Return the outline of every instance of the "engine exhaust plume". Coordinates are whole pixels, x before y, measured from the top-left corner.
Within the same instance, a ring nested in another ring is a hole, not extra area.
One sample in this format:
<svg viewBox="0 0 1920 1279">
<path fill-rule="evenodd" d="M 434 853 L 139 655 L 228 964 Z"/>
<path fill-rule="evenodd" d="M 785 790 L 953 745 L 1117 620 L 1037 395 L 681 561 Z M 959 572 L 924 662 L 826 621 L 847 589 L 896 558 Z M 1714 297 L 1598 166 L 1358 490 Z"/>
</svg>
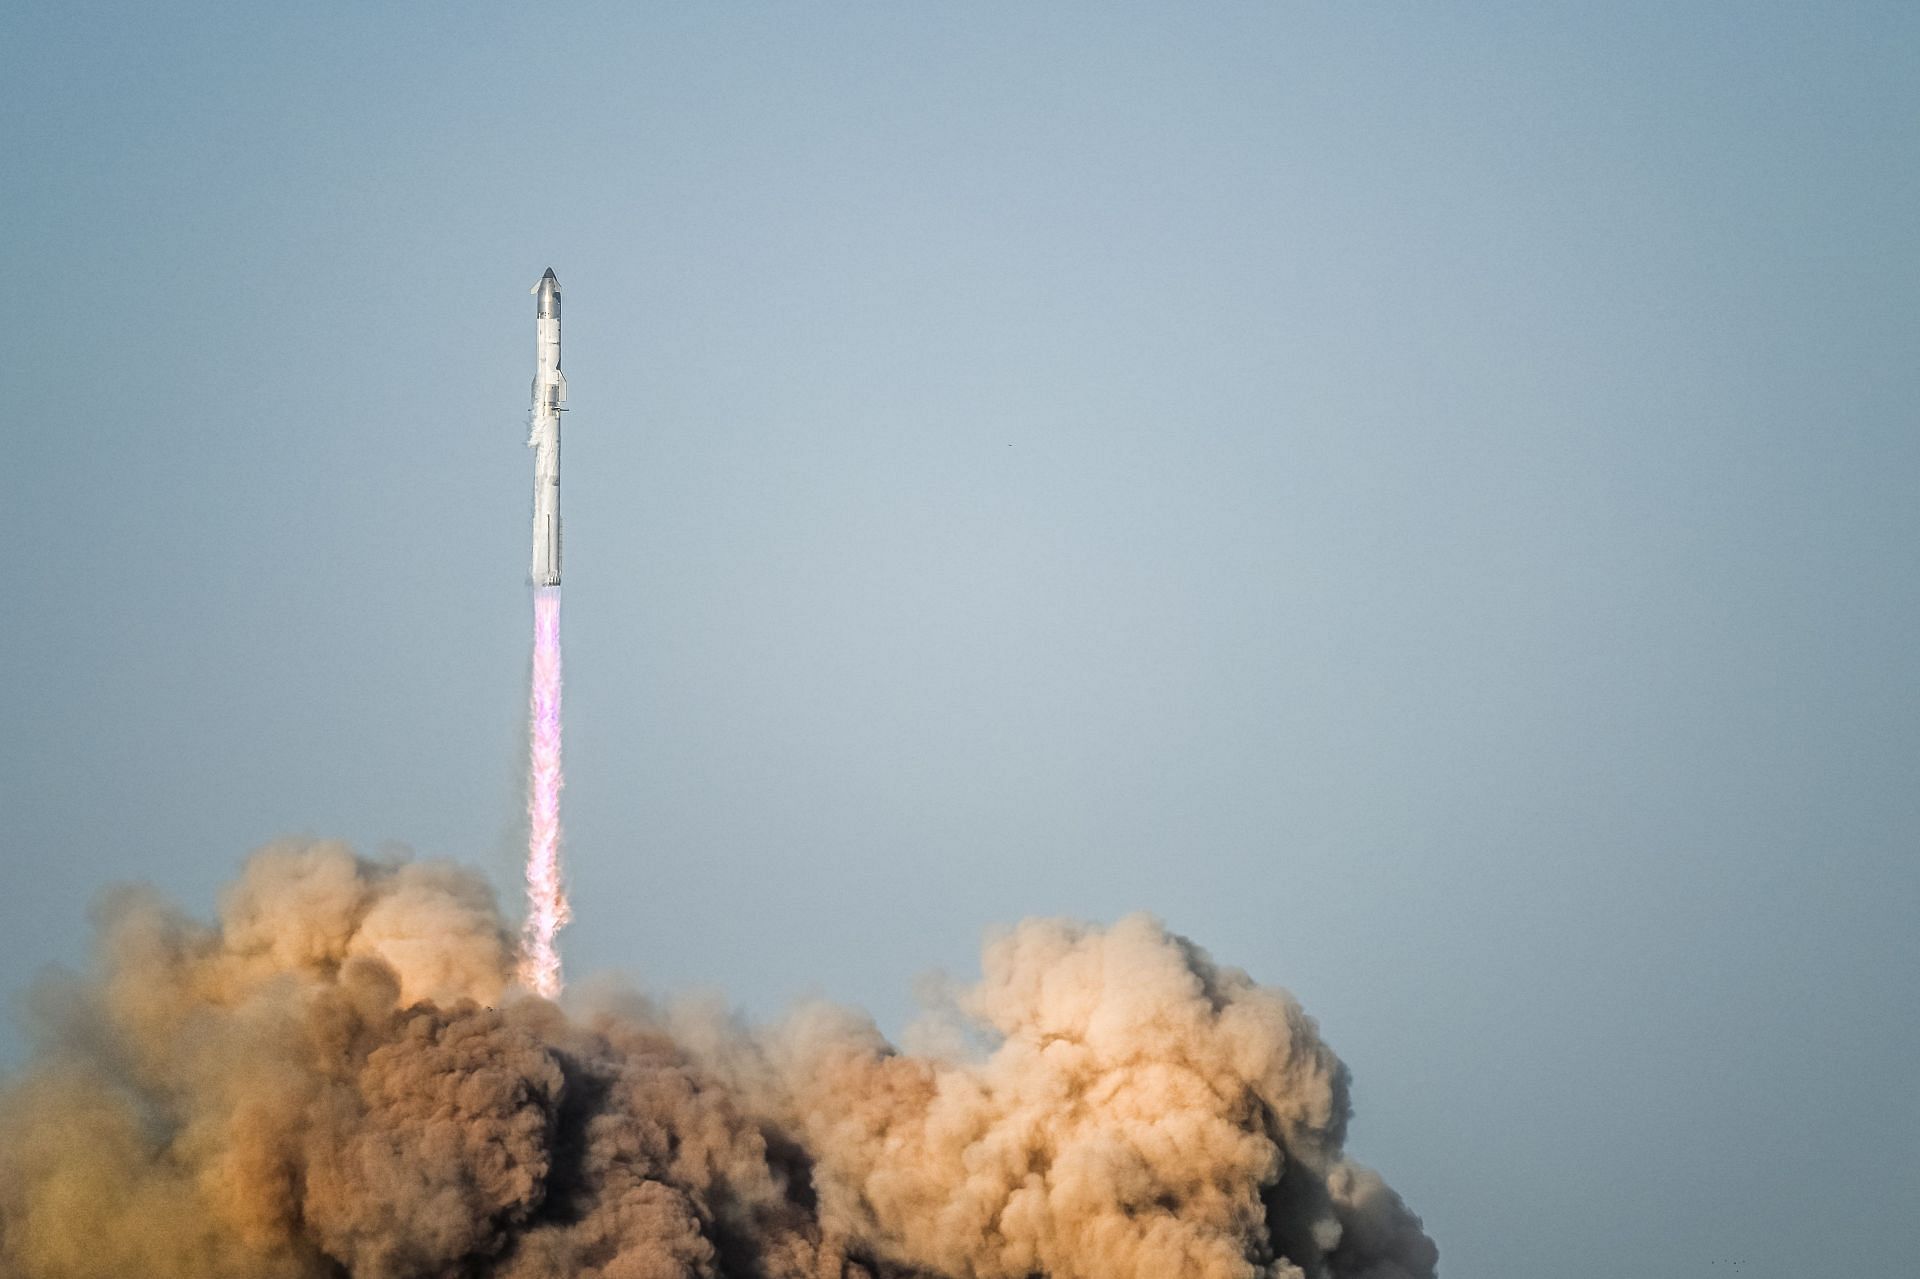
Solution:
<svg viewBox="0 0 1920 1279">
<path fill-rule="evenodd" d="M 564 783 L 562 767 L 562 659 L 560 633 L 560 587 L 537 588 L 534 595 L 535 617 L 530 706 L 529 846 L 526 867 L 527 908 L 518 978 L 523 986 L 546 999 L 557 998 L 562 990 L 562 968 L 555 938 L 571 917 L 560 869 L 560 796 Z"/>
</svg>

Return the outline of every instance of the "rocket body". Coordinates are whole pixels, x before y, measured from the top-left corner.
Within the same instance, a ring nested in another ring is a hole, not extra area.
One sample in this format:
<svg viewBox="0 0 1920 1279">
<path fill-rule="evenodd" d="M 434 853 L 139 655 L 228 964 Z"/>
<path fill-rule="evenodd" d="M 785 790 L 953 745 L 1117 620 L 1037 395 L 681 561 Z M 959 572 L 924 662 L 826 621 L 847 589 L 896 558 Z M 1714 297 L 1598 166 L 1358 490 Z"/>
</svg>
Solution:
<svg viewBox="0 0 1920 1279">
<path fill-rule="evenodd" d="M 532 386 L 532 417 L 528 445 L 535 452 L 532 534 L 531 582 L 536 587 L 557 587 L 561 581 L 560 454 L 560 415 L 567 396 L 566 381 L 561 369 L 561 295 L 557 279 L 550 267 L 532 291 L 536 299 L 536 371 Z"/>
</svg>

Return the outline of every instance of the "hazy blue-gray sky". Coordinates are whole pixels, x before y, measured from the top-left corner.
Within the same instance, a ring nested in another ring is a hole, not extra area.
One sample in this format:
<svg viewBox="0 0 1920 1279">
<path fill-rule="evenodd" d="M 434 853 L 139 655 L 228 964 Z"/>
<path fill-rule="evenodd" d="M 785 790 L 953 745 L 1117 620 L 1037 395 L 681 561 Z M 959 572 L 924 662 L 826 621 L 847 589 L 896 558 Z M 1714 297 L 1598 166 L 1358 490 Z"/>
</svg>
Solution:
<svg viewBox="0 0 1920 1279">
<path fill-rule="evenodd" d="M 568 804 L 573 974 L 622 969 L 659 988 L 715 983 L 758 1014 L 817 990 L 904 1022 L 916 973 L 969 970 L 981 930 L 1028 914 L 1154 911 L 1228 961 L 1297 991 L 1356 1074 L 1355 1149 L 1423 1213 L 1451 1277 L 1781 1275 L 1908 1273 L 1920 1251 L 1915 909 L 1920 908 L 1920 363 L 1920 9 L 1904 3 L 561 6 L 16 4 L 0 12 L 0 259 L 11 287 L 0 347 L 9 430 L 0 754 L 0 989 L 84 954 L 86 905 L 105 881 L 141 877 L 203 912 L 249 847 L 287 831 L 477 860 L 512 888 L 525 678 L 530 284 L 551 264 L 566 287 Z"/>
</svg>

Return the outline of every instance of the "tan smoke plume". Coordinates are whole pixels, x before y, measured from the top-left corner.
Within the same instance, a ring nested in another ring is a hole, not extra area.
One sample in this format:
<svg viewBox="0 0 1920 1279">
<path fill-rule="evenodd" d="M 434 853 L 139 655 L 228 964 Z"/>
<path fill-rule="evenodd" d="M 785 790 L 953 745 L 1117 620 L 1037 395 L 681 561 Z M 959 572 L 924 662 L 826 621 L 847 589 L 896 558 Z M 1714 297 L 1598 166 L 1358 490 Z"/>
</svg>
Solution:
<svg viewBox="0 0 1920 1279">
<path fill-rule="evenodd" d="M 43 982 L 30 1006 L 39 1051 L 24 1075 L 0 1088 L 0 1274 L 10 1279 L 814 1279 L 1418 1279 L 1435 1274 L 1435 1249 L 1415 1217 L 1377 1175 L 1343 1158 L 1347 1075 L 1298 1005 L 1139 916 L 1107 929 L 1031 920 L 988 944 L 982 978 L 924 1036 L 941 1050 L 902 1054 L 858 1013 L 810 1007 L 764 1030 L 700 1010 L 661 1010 L 633 996 L 573 1014 L 511 990 L 514 946 L 485 881 L 450 864 L 376 864 L 326 843 L 277 845 L 256 855 L 209 928 L 141 892 L 122 892 L 102 907 L 94 972 Z"/>
</svg>

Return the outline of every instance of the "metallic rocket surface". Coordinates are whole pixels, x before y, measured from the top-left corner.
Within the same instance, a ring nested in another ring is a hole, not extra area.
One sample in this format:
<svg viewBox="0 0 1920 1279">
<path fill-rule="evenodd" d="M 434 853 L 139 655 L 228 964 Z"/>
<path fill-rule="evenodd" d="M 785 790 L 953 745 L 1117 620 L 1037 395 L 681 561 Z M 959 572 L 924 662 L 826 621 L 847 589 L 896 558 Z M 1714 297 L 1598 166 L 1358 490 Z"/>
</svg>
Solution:
<svg viewBox="0 0 1920 1279">
<path fill-rule="evenodd" d="M 536 297 L 536 372 L 532 386 L 532 417 L 528 446 L 535 450 L 531 577 L 535 587 L 559 586 L 561 579 L 561 524 L 559 506 L 560 414 L 567 397 L 566 379 L 561 371 L 561 289 L 551 267 L 531 290 Z"/>
</svg>

